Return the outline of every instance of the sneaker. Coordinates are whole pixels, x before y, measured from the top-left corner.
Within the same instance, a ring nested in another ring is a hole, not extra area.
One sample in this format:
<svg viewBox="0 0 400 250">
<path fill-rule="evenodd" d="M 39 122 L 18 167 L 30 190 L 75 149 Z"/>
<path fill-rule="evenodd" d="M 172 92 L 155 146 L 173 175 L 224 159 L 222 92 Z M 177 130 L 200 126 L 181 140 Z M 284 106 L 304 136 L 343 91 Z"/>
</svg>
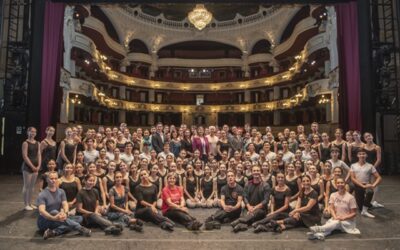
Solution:
<svg viewBox="0 0 400 250">
<path fill-rule="evenodd" d="M 241 231 L 246 231 L 248 229 L 247 225 L 243 223 L 240 223 L 234 227 L 233 230 L 234 233 L 237 233 Z"/>
<path fill-rule="evenodd" d="M 165 222 L 161 223 L 161 227 L 163 230 L 170 231 L 170 232 L 174 231 L 174 226 L 170 223 L 167 221 L 163 221 Z"/>
<path fill-rule="evenodd" d="M 130 230 L 132 230 L 138 232 L 143 232 L 143 228 L 140 226 L 136 224 L 130 224 L 129 226 Z"/>
<path fill-rule="evenodd" d="M 35 210 L 37 209 L 37 206 L 36 205 L 30 204 L 30 207 Z"/>
<path fill-rule="evenodd" d="M 115 226 L 109 226 L 111 227 L 107 227 L 104 231 L 106 235 L 120 235 L 121 233 L 121 229 Z"/>
<path fill-rule="evenodd" d="M 124 227 L 122 224 L 117 223 L 112 226 L 114 226 L 120 229 L 121 233 L 123 231 Z"/>
<path fill-rule="evenodd" d="M 307 238 L 310 240 L 316 240 L 317 238 L 317 237 L 314 232 L 307 232 L 306 235 L 307 233 Z"/>
<path fill-rule="evenodd" d="M 221 223 L 220 223 L 217 221 L 210 221 L 205 223 L 205 228 L 206 230 L 221 229 Z"/>
<path fill-rule="evenodd" d="M 385 206 L 381 204 L 376 201 L 372 201 L 374 202 L 371 202 L 371 205 L 375 208 L 382 208 Z"/>
<path fill-rule="evenodd" d="M 325 240 L 325 235 L 322 233 L 316 233 L 315 236 L 316 236 L 318 240 Z"/>
<path fill-rule="evenodd" d="M 376 217 L 367 211 L 363 211 L 362 210 L 361 215 L 369 218 L 374 218 Z"/>
<path fill-rule="evenodd" d="M 28 206 L 25 206 L 24 210 L 26 211 L 30 211 L 34 210 L 31 206 L 27 205 Z"/>
<path fill-rule="evenodd" d="M 313 233 L 318 233 L 322 232 L 321 227 L 316 225 L 314 226 L 309 227 L 309 230 Z"/>
<path fill-rule="evenodd" d="M 44 232 L 43 237 L 43 239 L 46 240 L 48 239 L 56 236 L 53 230 L 49 229 L 48 229 Z"/>
<path fill-rule="evenodd" d="M 79 230 L 78 228 L 78 231 L 80 235 L 88 237 L 91 236 L 91 230 L 87 228 L 82 226 Z"/>
<path fill-rule="evenodd" d="M 267 232 L 272 231 L 272 229 L 262 224 L 260 224 L 255 228 L 254 233 Z"/>
<path fill-rule="evenodd" d="M 238 224 L 242 223 L 240 221 L 240 219 L 238 219 L 234 221 L 231 223 L 232 228 L 233 227 L 234 229 Z"/>
<path fill-rule="evenodd" d="M 193 222 L 193 230 L 196 231 L 200 230 L 201 226 L 202 228 L 203 223 L 200 222 L 196 220 L 196 221 Z"/>
</svg>

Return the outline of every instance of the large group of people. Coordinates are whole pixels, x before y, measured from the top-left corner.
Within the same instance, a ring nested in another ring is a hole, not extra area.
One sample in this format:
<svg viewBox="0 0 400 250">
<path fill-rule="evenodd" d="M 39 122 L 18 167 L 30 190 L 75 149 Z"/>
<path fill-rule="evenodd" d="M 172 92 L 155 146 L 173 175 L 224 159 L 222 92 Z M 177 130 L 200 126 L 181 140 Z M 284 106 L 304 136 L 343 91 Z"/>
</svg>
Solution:
<svg viewBox="0 0 400 250">
<path fill-rule="evenodd" d="M 45 239 L 71 231 L 77 231 L 83 235 L 90 236 L 92 227 L 98 227 L 108 234 L 119 235 L 125 227 L 140 233 L 143 229 L 143 222 L 150 222 L 160 226 L 163 230 L 173 231 L 176 222 L 195 232 L 204 226 L 206 230 L 220 229 L 223 223 L 230 223 L 235 233 L 253 227 L 255 233 L 274 231 L 279 232 L 297 227 L 307 227 L 310 231 L 307 236 L 311 239 L 323 239 L 334 230 L 340 230 L 348 233 L 359 234 L 355 221 L 358 208 L 362 216 L 373 218 L 370 207 L 383 207 L 377 198 L 381 167 L 381 148 L 374 143 L 372 134 L 367 132 L 363 135 L 358 131 L 347 131 L 344 137 L 342 129 L 335 129 L 333 141 L 327 132 L 320 132 L 318 122 L 311 125 L 311 133 L 307 135 L 302 124 L 294 132 L 287 128 L 279 132 L 268 127 L 261 131 L 246 124 L 243 128 L 225 125 L 220 128 L 213 126 L 169 126 L 159 123 L 149 129 L 129 129 L 125 123 L 113 128 L 100 126 L 96 129 L 90 128 L 84 131 L 81 125 L 65 128 L 65 137 L 58 146 L 54 140 L 55 129 L 51 127 L 46 128 L 46 138 L 40 142 L 35 140 L 37 130 L 32 127 L 28 128 L 28 139 L 22 143 L 23 164 L 22 169 L 24 182 L 23 191 L 25 210 L 39 209 L 38 226 Z M 219 208 L 202 223 L 192 215 L 191 208 Z M 35 205 L 32 199 L 37 177 L 40 184 L 40 192 Z M 322 218 L 328 221 L 321 226 Z"/>
</svg>

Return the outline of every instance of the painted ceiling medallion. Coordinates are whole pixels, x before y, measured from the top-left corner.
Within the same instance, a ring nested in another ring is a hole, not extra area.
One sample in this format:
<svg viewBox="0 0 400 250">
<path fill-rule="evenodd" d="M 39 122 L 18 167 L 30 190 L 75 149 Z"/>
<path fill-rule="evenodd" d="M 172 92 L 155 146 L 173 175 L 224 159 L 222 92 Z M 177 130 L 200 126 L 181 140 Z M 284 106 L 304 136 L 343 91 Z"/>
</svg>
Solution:
<svg viewBox="0 0 400 250">
<path fill-rule="evenodd" d="M 195 8 L 190 12 L 189 11 L 188 17 L 189 21 L 199 30 L 203 30 L 211 21 L 213 16 L 212 17 L 212 13 L 207 10 L 204 5 L 205 4 L 197 4 Z"/>
</svg>

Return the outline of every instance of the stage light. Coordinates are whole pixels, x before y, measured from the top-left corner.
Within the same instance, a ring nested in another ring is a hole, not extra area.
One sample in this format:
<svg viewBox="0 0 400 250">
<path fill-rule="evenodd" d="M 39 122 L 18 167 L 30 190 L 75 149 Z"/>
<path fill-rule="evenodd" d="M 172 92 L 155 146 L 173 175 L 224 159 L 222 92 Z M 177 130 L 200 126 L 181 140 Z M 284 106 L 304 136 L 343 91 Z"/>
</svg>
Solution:
<svg viewBox="0 0 400 250">
<path fill-rule="evenodd" d="M 314 59 L 311 63 L 311 65 L 315 65 L 316 61 Z"/>
<path fill-rule="evenodd" d="M 91 62 L 87 59 L 85 59 L 84 61 L 88 66 L 90 63 Z"/>
<path fill-rule="evenodd" d="M 320 104 L 325 104 L 330 102 L 330 100 L 323 95 L 322 95 L 319 101 L 317 102 Z"/>
</svg>

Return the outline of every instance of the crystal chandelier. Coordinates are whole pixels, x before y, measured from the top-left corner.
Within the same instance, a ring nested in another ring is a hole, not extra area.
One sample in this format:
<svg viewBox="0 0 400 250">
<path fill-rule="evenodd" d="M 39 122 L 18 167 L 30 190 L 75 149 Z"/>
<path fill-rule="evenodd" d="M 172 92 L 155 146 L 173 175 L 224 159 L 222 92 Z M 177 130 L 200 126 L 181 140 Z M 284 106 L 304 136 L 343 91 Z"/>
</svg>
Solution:
<svg viewBox="0 0 400 250">
<path fill-rule="evenodd" d="M 204 6 L 204 4 L 196 4 L 196 6 L 190 13 L 189 11 L 188 17 L 189 21 L 199 30 L 201 30 L 205 28 L 207 24 L 208 24 L 211 22 L 212 18 L 212 13 L 207 10 Z"/>
</svg>

